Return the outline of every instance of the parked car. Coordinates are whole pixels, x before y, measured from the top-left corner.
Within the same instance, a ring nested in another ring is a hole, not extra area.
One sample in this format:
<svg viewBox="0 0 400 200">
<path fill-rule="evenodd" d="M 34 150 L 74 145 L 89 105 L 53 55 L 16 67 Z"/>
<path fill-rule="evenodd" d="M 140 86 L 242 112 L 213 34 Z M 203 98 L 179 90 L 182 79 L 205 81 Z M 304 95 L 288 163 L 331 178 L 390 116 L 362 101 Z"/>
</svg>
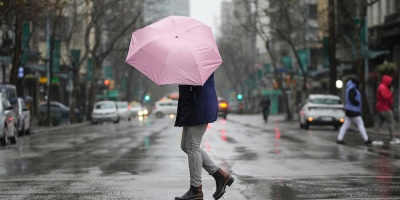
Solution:
<svg viewBox="0 0 400 200">
<path fill-rule="evenodd" d="M 117 107 L 118 115 L 120 119 L 126 119 L 130 121 L 131 120 L 131 116 L 130 109 L 128 103 L 129 102 L 123 101 L 119 101 L 117 102 L 116 103 Z"/>
<path fill-rule="evenodd" d="M 0 144 L 2 145 L 6 145 L 8 140 L 12 143 L 10 144 L 16 144 L 17 140 L 17 134 L 16 121 L 15 119 L 16 115 L 13 110 L 13 107 L 2 93 L 0 93 Z"/>
<path fill-rule="evenodd" d="M 18 100 L 16 86 L 11 84 L 0 84 L 0 91 L 8 101 L 9 101 L 11 105 L 17 104 L 17 98 Z"/>
<path fill-rule="evenodd" d="M 51 103 L 50 101 L 50 114 L 52 118 L 56 118 L 60 120 L 61 122 L 68 123 L 69 118 L 70 108 L 59 102 L 52 101 Z M 39 111 L 41 115 L 45 117 L 47 114 L 47 102 L 42 102 L 39 106 Z M 80 113 L 79 109 L 76 108 L 75 111 L 75 115 L 78 119 L 78 121 L 81 121 L 82 116 Z"/>
<path fill-rule="evenodd" d="M 116 102 L 112 101 L 100 101 L 96 103 L 95 102 L 94 108 L 92 112 L 92 116 L 91 123 L 93 124 L 101 122 L 111 121 L 115 123 L 119 123 L 119 119 L 120 119 L 118 115 L 117 105 Z"/>
<path fill-rule="evenodd" d="M 339 96 L 334 95 L 318 94 L 311 94 L 300 108 L 299 113 L 299 120 L 300 128 L 308 129 L 310 125 L 332 125 L 336 130 L 343 124 L 345 116 L 344 107 Z"/>
<path fill-rule="evenodd" d="M 18 120 L 17 127 L 19 135 L 19 136 L 28 135 L 30 134 L 31 114 L 30 113 L 29 107 L 28 109 L 23 98 L 18 98 L 18 115 L 17 113 Z"/>
<path fill-rule="evenodd" d="M 160 118 L 166 115 L 170 115 L 171 114 L 176 115 L 177 113 L 178 102 L 177 100 L 173 100 L 167 99 L 168 100 L 164 100 L 158 101 L 156 102 L 152 112 L 157 118 Z"/>
<path fill-rule="evenodd" d="M 218 97 L 218 116 L 222 116 L 225 119 L 227 119 L 227 116 L 229 112 L 229 108 L 228 103 L 224 98 L 220 97 Z"/>
<path fill-rule="evenodd" d="M 12 107 L 14 114 L 17 116 L 13 118 L 16 124 L 17 123 L 18 113 L 19 107 L 17 99 L 18 99 L 17 94 L 16 86 L 11 84 L 0 84 L 0 91 L 3 95 L 9 102 L 13 108 Z"/>
</svg>

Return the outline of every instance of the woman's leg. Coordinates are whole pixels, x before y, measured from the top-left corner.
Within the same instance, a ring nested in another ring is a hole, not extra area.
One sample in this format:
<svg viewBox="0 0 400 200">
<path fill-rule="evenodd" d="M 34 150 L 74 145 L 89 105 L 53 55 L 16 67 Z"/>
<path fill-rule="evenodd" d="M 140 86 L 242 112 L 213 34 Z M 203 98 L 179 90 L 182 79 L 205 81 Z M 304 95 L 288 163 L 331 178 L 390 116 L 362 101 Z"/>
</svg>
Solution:
<svg viewBox="0 0 400 200">
<path fill-rule="evenodd" d="M 207 123 L 203 125 L 183 127 L 181 146 L 182 150 L 187 153 L 188 157 L 188 161 L 190 173 L 190 185 L 197 187 L 202 185 L 201 179 L 201 175 L 202 167 L 204 167 L 209 173 L 213 173 L 218 170 L 218 168 L 205 152 L 200 148 L 201 141 L 207 127 Z"/>
</svg>

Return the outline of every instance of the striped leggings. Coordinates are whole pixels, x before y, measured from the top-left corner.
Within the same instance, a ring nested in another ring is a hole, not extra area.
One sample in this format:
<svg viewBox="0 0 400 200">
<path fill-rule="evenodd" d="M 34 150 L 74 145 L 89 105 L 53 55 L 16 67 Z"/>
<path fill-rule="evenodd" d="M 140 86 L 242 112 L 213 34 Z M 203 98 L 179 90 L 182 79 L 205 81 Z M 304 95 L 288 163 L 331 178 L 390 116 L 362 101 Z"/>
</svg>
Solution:
<svg viewBox="0 0 400 200">
<path fill-rule="evenodd" d="M 190 173 L 190 186 L 198 187 L 203 184 L 201 180 L 202 166 L 210 175 L 216 172 L 219 169 L 206 153 L 200 147 L 202 139 L 207 127 L 207 123 L 202 125 L 194 126 L 184 126 L 183 129 L 181 143 L 181 149 L 187 154 Z"/>
</svg>

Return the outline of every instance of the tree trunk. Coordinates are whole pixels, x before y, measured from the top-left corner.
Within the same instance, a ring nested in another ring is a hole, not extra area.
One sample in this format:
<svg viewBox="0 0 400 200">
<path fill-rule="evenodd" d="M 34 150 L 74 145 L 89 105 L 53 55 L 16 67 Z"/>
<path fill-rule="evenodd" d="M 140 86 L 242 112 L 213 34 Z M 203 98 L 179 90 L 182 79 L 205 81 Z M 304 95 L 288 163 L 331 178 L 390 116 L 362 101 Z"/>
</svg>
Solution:
<svg viewBox="0 0 400 200">
<path fill-rule="evenodd" d="M 75 66 L 73 66 L 73 70 L 72 71 L 73 77 L 72 81 L 73 87 L 70 100 L 71 100 L 70 105 L 70 119 L 71 123 L 74 122 L 78 122 L 78 119 L 77 119 L 75 114 L 77 90 L 79 89 L 79 68 L 78 68 Z"/>
<path fill-rule="evenodd" d="M 282 86 L 282 80 L 281 76 L 278 75 L 275 59 L 275 58 L 272 54 L 271 50 L 269 46 L 269 41 L 266 41 L 266 48 L 269 55 L 272 61 L 272 65 L 274 69 L 274 75 L 277 80 L 278 85 L 282 93 L 283 101 L 285 108 L 286 108 L 287 120 L 292 120 L 292 113 L 289 104 L 288 98 L 285 92 L 285 91 Z"/>
<path fill-rule="evenodd" d="M 11 72 L 10 71 L 9 77 L 10 83 L 14 85 L 17 85 L 18 81 L 18 70 L 22 53 L 22 20 L 19 14 L 16 15 L 15 30 L 15 44 L 14 48 Z M 17 90 L 21 90 L 22 87 L 17 87 Z M 22 92 L 18 92 L 19 95 Z"/>
<path fill-rule="evenodd" d="M 335 4 L 335 0 L 329 0 L 329 51 L 329 78 L 329 90 L 330 94 L 337 95 L 338 91 L 336 88 L 337 71 L 336 68 L 336 43 L 335 22 L 335 8 L 336 8 Z"/>
</svg>

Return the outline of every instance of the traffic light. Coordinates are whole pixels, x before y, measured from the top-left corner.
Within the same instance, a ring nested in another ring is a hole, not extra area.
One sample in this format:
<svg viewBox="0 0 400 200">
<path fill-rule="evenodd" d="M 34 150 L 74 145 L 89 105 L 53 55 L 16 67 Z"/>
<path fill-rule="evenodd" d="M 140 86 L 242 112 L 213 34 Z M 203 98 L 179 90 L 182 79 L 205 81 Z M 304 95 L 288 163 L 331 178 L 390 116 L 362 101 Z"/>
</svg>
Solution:
<svg viewBox="0 0 400 200">
<path fill-rule="evenodd" d="M 273 89 L 278 89 L 279 88 L 278 84 L 276 80 L 274 80 L 273 83 Z"/>
<path fill-rule="evenodd" d="M 286 85 L 289 86 L 290 86 L 291 82 L 291 76 L 289 75 L 288 74 L 285 78 Z"/>
<path fill-rule="evenodd" d="M 114 83 L 115 81 L 114 80 L 110 80 L 109 89 L 112 90 L 114 89 Z"/>
<path fill-rule="evenodd" d="M 238 94 L 237 97 L 238 100 L 242 100 L 243 97 L 242 94 Z"/>
<path fill-rule="evenodd" d="M 150 96 L 148 95 L 146 95 L 144 99 L 145 101 L 149 101 L 150 100 Z"/>
<path fill-rule="evenodd" d="M 104 81 L 104 85 L 107 89 L 110 85 L 110 80 L 106 79 Z"/>
</svg>

